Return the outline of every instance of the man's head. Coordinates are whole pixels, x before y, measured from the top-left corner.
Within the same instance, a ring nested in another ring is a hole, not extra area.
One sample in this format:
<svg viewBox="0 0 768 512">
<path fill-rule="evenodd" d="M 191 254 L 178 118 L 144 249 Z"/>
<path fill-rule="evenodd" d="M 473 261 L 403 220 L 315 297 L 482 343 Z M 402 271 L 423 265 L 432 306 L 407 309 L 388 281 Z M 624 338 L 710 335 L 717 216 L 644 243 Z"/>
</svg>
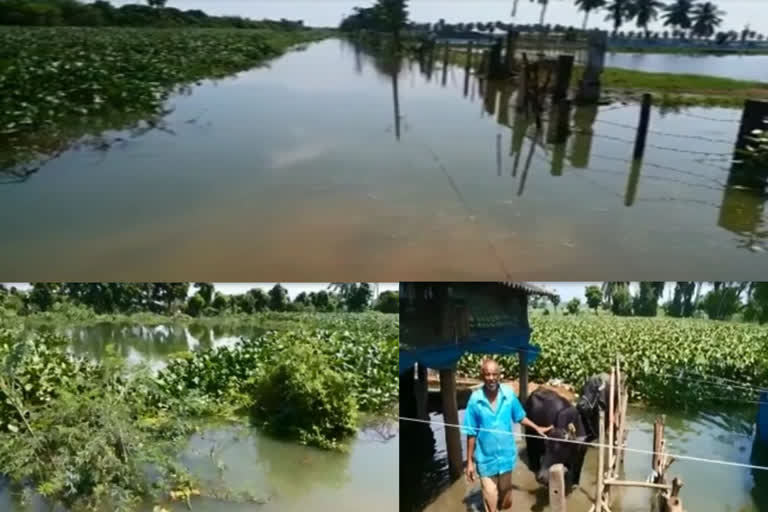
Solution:
<svg viewBox="0 0 768 512">
<path fill-rule="evenodd" d="M 497 362 L 491 359 L 486 359 L 483 363 L 481 369 L 482 378 L 487 391 L 495 393 L 498 389 L 500 375 L 500 371 Z"/>
</svg>

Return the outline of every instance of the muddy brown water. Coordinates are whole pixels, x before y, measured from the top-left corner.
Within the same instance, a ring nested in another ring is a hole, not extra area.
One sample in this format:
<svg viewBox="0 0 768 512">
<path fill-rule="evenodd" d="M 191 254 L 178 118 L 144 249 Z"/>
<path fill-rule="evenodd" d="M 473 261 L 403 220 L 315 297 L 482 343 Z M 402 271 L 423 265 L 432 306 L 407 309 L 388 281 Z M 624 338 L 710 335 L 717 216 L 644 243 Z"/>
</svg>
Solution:
<svg viewBox="0 0 768 512">
<path fill-rule="evenodd" d="M 619 104 L 573 110 L 572 121 L 577 128 L 564 144 L 552 144 L 512 108 L 515 90 L 487 85 L 470 76 L 466 81 L 461 67 L 450 67 L 444 76 L 437 62 L 431 75 L 414 62 L 403 63 L 398 73 L 384 58 L 358 51 L 346 42 L 331 39 L 310 45 L 305 51 L 289 53 L 269 64 L 216 82 L 208 81 L 172 98 L 161 128 L 138 135 L 120 132 L 105 134 L 113 142 L 107 150 L 71 149 L 25 181 L 0 185 L 0 272 L 11 280 L 34 274 L 36 280 L 186 280 L 190 274 L 213 282 L 267 277 L 271 280 L 368 280 L 533 278 L 545 271 L 547 279 L 602 280 L 632 276 L 647 280 L 749 280 L 768 271 L 768 218 L 765 189 L 747 189 L 730 179 L 729 164 L 741 112 L 733 109 L 653 109 L 646 153 L 641 166 L 633 169 L 630 161 L 639 107 Z"/>
<path fill-rule="evenodd" d="M 642 408 L 630 406 L 627 413 L 628 431 L 627 447 L 652 451 L 653 421 L 658 414 L 666 414 L 665 436 L 669 453 L 729 461 L 768 467 L 768 447 L 760 447 L 754 441 L 754 410 L 749 408 L 715 412 L 691 412 Z M 423 428 L 409 427 L 401 420 L 401 497 L 400 510 L 404 512 L 474 512 L 483 510 L 479 484 L 469 485 L 464 478 L 451 483 L 448 473 L 443 427 L 435 424 Z M 679 476 L 685 482 L 680 494 L 686 510 L 708 512 L 768 512 L 768 472 L 678 459 L 668 470 L 669 477 Z M 520 456 L 513 476 L 514 490 L 512 511 L 549 511 L 547 491 L 536 483 L 533 473 L 527 468 L 523 438 L 516 437 Z M 568 512 L 588 512 L 596 484 L 597 466 L 597 450 L 589 448 L 580 484 L 568 497 Z M 615 493 L 611 508 L 615 512 L 649 512 L 653 497 L 650 489 L 624 488 Z M 650 455 L 626 452 L 620 478 L 628 480 L 644 480 L 649 476 L 651 465 Z M 442 416 L 438 413 L 432 413 L 431 421 L 442 422 Z M 462 448 L 466 447 L 466 438 L 462 436 Z"/>
</svg>

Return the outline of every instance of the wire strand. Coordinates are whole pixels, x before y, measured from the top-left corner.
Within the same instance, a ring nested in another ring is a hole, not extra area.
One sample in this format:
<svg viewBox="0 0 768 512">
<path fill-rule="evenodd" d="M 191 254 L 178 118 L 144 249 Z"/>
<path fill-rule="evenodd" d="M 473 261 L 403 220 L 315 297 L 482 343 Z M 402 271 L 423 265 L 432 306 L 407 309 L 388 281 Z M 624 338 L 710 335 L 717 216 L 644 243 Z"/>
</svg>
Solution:
<svg viewBox="0 0 768 512">
<path fill-rule="evenodd" d="M 562 442 L 598 448 L 615 448 L 608 444 L 590 443 L 582 441 L 567 439 L 561 439 L 531 434 L 527 434 L 495 429 L 479 428 L 473 428 L 473 430 L 525 438 L 526 437 L 541 439 L 545 439 L 551 441 Z M 736 462 L 677 454 L 666 453 L 668 457 L 672 457 L 678 460 L 686 460 L 709 463 L 755 470 L 768 471 L 768 466 L 755 465 Z M 444 427 L 450 427 L 462 429 L 462 425 L 452 424 L 431 420 L 425 420 L 401 416 L 397 416 L 399 420 L 411 421 L 416 423 L 440 425 Z M 638 453 L 648 455 L 662 454 L 663 452 L 626 447 L 618 448 L 623 452 L 627 452 Z"/>
</svg>

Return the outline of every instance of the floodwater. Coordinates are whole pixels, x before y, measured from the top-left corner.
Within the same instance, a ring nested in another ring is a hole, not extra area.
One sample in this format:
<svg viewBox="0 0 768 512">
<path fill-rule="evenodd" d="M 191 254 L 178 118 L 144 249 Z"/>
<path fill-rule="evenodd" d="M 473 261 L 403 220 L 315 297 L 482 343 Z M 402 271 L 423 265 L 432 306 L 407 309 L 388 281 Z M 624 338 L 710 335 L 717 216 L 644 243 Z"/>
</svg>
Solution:
<svg viewBox="0 0 768 512">
<path fill-rule="evenodd" d="M 547 122 L 538 133 L 534 123 L 514 111 L 514 90 L 465 77 L 462 67 L 424 69 L 412 61 L 398 68 L 338 40 L 325 40 L 279 58 L 268 68 L 254 69 L 214 83 L 210 81 L 172 98 L 163 124 L 140 135 L 109 133 L 110 149 L 74 149 L 53 160 L 27 180 L 0 185 L 0 230 L 3 242 L 0 272 L 9 278 L 34 274 L 36 280 L 183 280 L 191 274 L 210 281 L 259 280 L 373 279 L 412 280 L 531 278 L 544 271 L 548 279 L 601 280 L 626 277 L 628 271 L 638 279 L 749 280 L 768 271 L 768 217 L 764 182 L 746 189 L 728 170 L 741 112 L 731 109 L 653 110 L 644 160 L 631 164 L 639 108 L 630 104 L 576 109 L 570 117 L 576 128 L 565 143 L 551 144 Z"/>
<path fill-rule="evenodd" d="M 61 326 L 43 325 L 30 328 L 36 331 L 51 331 L 70 339 L 69 350 L 76 355 L 99 361 L 111 353 L 121 357 L 130 365 L 145 364 L 155 370 L 163 368 L 171 356 L 181 352 L 201 350 L 225 346 L 232 347 L 242 338 L 253 338 L 263 333 L 264 329 L 254 326 L 242 325 L 170 324 L 150 326 L 131 324 L 109 323 L 81 326 Z"/>
<path fill-rule="evenodd" d="M 683 55 L 679 54 L 647 53 L 610 53 L 606 55 L 605 66 L 655 72 L 684 73 L 708 75 L 743 80 L 751 80 L 768 82 L 768 55 L 725 55 L 695 54 Z"/>
<path fill-rule="evenodd" d="M 397 510 L 398 485 L 397 481 L 399 433 L 397 422 L 368 418 L 355 439 L 349 440 L 349 453 L 326 451 L 272 439 L 247 426 L 235 425 L 211 426 L 192 436 L 180 457 L 181 461 L 200 482 L 204 497 L 192 499 L 193 510 L 200 512 L 303 512 L 309 510 L 391 512 Z M 99 360 L 111 351 L 126 358 L 129 363 L 145 363 L 155 369 L 163 367 L 171 354 L 183 351 L 233 345 L 242 337 L 256 336 L 260 331 L 258 327 L 207 326 L 197 325 L 183 326 L 170 324 L 151 327 L 131 325 L 100 324 L 92 326 L 52 328 L 71 339 L 70 349 L 79 355 Z M 12 489 L 0 477 L 0 512 L 54 512 L 37 496 L 26 506 L 22 506 L 18 489 Z M 164 503 L 166 507 L 175 512 L 187 511 L 186 504 Z M 151 512 L 155 503 L 146 503 L 137 512 Z M 222 493 L 240 498 L 239 502 L 221 499 Z"/>
<path fill-rule="evenodd" d="M 330 452 L 274 440 L 259 434 L 255 429 L 237 426 L 213 427 L 193 436 L 181 456 L 181 461 L 201 483 L 202 494 L 238 496 L 238 501 L 212 497 L 194 498 L 191 503 L 195 512 L 304 512 L 308 510 L 392 512 L 397 510 L 398 433 L 397 426 L 390 423 L 362 430 L 351 443 L 349 453 Z M 52 512 L 41 499 L 35 498 L 25 506 L 21 504 L 17 489 L 11 490 L 7 482 L 0 481 L 0 510 L 7 512 Z M 189 510 L 184 503 L 162 503 L 173 512 Z M 145 503 L 138 512 L 151 512 L 155 503 Z"/>
<path fill-rule="evenodd" d="M 653 423 L 657 415 L 666 414 L 665 433 L 668 453 L 768 467 L 768 447 L 753 446 L 755 409 L 717 412 L 692 412 L 649 410 L 629 406 L 627 416 L 627 448 L 652 451 L 653 447 Z M 431 425 L 432 436 L 417 427 L 408 428 L 401 422 L 401 468 L 408 468 L 408 477 L 401 477 L 401 512 L 473 512 L 483 510 L 478 484 L 471 486 L 462 478 L 451 484 L 448 474 L 444 435 L 441 425 Z M 685 509 L 703 512 L 768 512 L 768 471 L 764 471 L 688 460 L 676 460 L 667 471 L 668 479 L 678 477 L 684 482 L 680 495 Z M 513 495 L 513 511 L 534 510 L 538 512 L 549 509 L 546 489 L 538 485 L 524 462 L 519 462 L 512 480 L 517 488 Z M 588 512 L 596 484 L 597 472 L 597 450 L 589 448 L 579 489 L 574 490 L 568 498 L 568 512 Z M 624 488 L 614 493 L 611 509 L 615 512 L 649 512 L 653 493 L 642 488 Z M 625 461 L 619 479 L 645 481 L 651 472 L 651 456 L 646 454 L 625 452 Z M 524 459 L 524 441 L 518 437 L 518 449 Z M 431 414 L 431 420 L 442 422 L 441 414 Z M 466 447 L 466 439 L 462 436 L 462 447 Z"/>
</svg>

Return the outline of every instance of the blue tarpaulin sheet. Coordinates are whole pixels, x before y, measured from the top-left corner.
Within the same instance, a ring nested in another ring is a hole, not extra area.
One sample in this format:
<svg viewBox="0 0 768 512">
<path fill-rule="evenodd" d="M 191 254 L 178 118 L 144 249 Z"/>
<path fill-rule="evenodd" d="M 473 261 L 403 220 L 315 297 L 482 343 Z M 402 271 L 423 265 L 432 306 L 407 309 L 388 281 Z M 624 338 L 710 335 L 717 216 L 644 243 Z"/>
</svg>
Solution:
<svg viewBox="0 0 768 512">
<path fill-rule="evenodd" d="M 443 344 L 403 349 L 399 353 L 399 370 L 401 374 L 410 369 L 417 363 L 426 367 L 434 369 L 453 369 L 460 358 L 466 353 L 509 355 L 517 354 L 521 350 L 525 351 L 527 355 L 526 360 L 528 364 L 534 363 L 541 349 L 529 344 L 531 330 L 516 328 L 514 329 L 504 329 L 490 330 L 474 336 L 457 344 L 453 342 Z"/>
</svg>

